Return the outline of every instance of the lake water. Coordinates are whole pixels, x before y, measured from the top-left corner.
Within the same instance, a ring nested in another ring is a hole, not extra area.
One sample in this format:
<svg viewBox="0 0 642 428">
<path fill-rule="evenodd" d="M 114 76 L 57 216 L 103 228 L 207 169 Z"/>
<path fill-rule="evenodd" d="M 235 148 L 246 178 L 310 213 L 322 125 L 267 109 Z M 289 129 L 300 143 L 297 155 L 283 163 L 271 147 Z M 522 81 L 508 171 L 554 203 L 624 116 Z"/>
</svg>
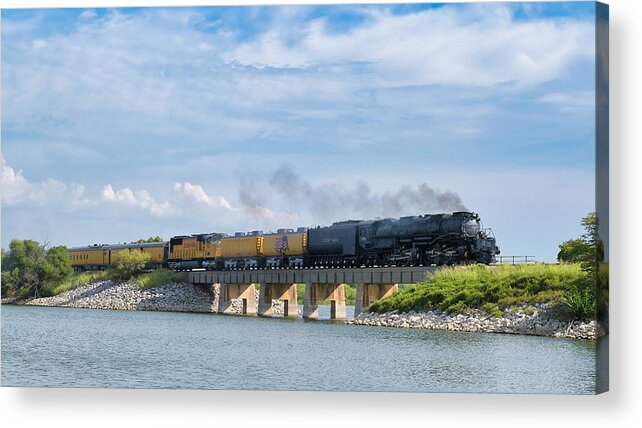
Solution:
<svg viewBox="0 0 642 428">
<path fill-rule="evenodd" d="M 586 394 L 595 392 L 596 342 L 512 335 L 452 332 L 357 326 L 320 321 L 312 321 L 186 313 L 144 312 L 14 306 L 6 306 L 2 307 L 2 386 L 240 389 L 286 390 L 451 392 L 544 393 Z M 321 308 L 321 316 L 327 316 L 327 308 Z"/>
</svg>

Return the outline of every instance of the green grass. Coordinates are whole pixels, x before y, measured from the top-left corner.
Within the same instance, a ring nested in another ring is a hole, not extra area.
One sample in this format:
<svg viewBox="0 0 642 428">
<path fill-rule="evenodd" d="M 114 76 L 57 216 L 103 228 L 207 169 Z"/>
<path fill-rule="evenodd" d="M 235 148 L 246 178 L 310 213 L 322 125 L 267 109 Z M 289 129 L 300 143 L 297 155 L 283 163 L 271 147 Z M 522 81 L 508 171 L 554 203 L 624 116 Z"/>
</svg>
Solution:
<svg viewBox="0 0 642 428">
<path fill-rule="evenodd" d="M 105 271 L 94 271 L 90 272 L 86 272 L 76 273 L 67 281 L 57 284 L 52 284 L 45 287 L 42 292 L 42 295 L 46 297 L 58 295 L 59 294 L 88 284 L 95 281 L 104 280 L 108 279 L 107 272 Z"/>
<path fill-rule="evenodd" d="M 142 289 L 154 288 L 163 286 L 172 283 L 177 282 L 181 280 L 181 274 L 165 269 L 156 270 L 138 275 L 132 282 L 133 284 Z"/>
<path fill-rule="evenodd" d="M 534 265 L 502 265 L 491 267 L 482 265 L 448 268 L 441 269 L 433 274 L 428 281 L 403 288 L 387 298 L 377 301 L 370 306 L 369 311 L 384 313 L 394 310 L 402 312 L 439 309 L 449 313 L 465 313 L 475 309 L 480 309 L 493 316 L 501 316 L 505 308 L 543 303 L 561 304 L 566 292 L 586 280 L 586 275 L 577 264 L 568 264 L 552 265 L 536 264 Z"/>
</svg>

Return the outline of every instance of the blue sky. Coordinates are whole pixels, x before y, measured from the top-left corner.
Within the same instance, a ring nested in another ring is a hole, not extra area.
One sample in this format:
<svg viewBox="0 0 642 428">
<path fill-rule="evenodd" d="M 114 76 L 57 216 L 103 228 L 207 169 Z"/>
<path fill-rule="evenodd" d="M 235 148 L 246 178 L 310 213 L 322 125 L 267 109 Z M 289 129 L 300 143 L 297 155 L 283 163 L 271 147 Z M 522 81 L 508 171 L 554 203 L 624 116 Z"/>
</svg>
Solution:
<svg viewBox="0 0 642 428">
<path fill-rule="evenodd" d="M 545 262 L 554 260 L 559 242 L 581 234 L 580 218 L 594 208 L 595 81 L 594 4 L 589 2 L 503 4 L 503 3 L 412 5 L 3 10 L 2 19 L 2 245 L 6 248 L 11 238 L 28 238 L 71 246 L 99 242 L 124 242 L 147 236 L 305 226 L 352 218 L 408 215 L 465 208 L 479 212 L 486 226 L 493 228 L 504 255 L 532 255 Z"/>
</svg>

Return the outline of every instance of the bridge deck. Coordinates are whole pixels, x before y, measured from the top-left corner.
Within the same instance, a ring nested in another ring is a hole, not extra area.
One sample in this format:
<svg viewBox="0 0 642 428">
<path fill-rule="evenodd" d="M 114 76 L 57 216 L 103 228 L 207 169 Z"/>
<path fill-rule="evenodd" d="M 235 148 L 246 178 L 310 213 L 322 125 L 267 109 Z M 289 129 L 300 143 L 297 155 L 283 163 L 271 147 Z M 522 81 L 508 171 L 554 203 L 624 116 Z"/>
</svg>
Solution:
<svg viewBox="0 0 642 428">
<path fill-rule="evenodd" d="M 195 284 L 213 284 L 218 283 L 229 284 L 274 283 L 290 284 L 295 283 L 305 283 L 309 282 L 322 284 L 357 283 L 383 284 L 404 283 L 416 283 L 426 280 L 428 275 L 438 269 L 438 267 L 429 267 L 424 267 L 339 268 L 315 269 L 285 269 L 263 270 L 215 271 L 196 271 L 188 272 L 188 282 Z"/>
</svg>

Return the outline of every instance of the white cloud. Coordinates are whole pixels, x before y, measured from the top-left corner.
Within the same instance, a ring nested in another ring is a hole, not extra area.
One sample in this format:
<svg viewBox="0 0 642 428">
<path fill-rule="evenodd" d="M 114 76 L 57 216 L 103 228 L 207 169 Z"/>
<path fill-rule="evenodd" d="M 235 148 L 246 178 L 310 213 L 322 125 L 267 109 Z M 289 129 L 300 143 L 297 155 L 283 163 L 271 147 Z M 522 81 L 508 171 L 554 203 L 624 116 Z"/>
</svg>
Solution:
<svg viewBox="0 0 642 428">
<path fill-rule="evenodd" d="M 590 58 L 594 53 L 593 45 L 585 42 L 593 38 L 593 23 L 564 19 L 555 20 L 547 19 L 523 21 L 515 20 L 508 6 L 487 4 L 482 7 L 444 7 L 412 14 L 394 15 L 386 11 L 371 11 L 365 25 L 358 26 L 345 33 L 330 32 L 324 19 L 315 20 L 303 28 L 285 25 L 262 34 L 258 39 L 249 41 L 224 54 L 226 61 L 259 67 L 296 68 L 306 69 L 313 67 L 360 63 L 365 64 L 371 78 L 392 86 L 434 84 L 472 86 L 490 86 L 505 82 L 515 82 L 519 85 L 528 86 L 561 77 L 570 63 L 579 58 Z M 294 37 L 294 31 L 301 33 Z"/>
<path fill-rule="evenodd" d="M 595 93 L 584 91 L 580 92 L 575 92 L 563 93 L 559 92 L 553 93 L 548 93 L 537 98 L 536 101 L 541 103 L 555 106 L 562 111 L 567 112 L 573 112 L 577 110 L 583 110 L 591 108 L 595 106 Z"/>
<path fill-rule="evenodd" d="M 188 182 L 182 183 L 174 183 L 174 190 L 177 195 L 186 199 L 192 201 L 212 207 L 222 207 L 231 210 L 232 208 L 229 202 L 222 196 L 211 196 L 206 193 L 202 186 L 192 184 Z"/>
<path fill-rule="evenodd" d="M 147 190 L 140 190 L 134 191 L 127 187 L 115 191 L 109 183 L 102 189 L 101 196 L 103 201 L 127 207 L 135 207 L 144 209 L 154 216 L 172 216 L 174 208 L 171 203 L 167 201 L 159 202 L 154 199 Z"/>
<path fill-rule="evenodd" d="M 163 200 L 152 196 L 147 189 L 133 190 L 129 187 L 125 187 L 115 190 L 110 183 L 103 187 L 101 193 L 101 201 L 125 208 L 133 208 L 145 210 L 154 217 L 165 217 L 188 218 L 197 214 L 202 216 L 205 208 L 209 212 L 215 212 L 219 214 L 232 211 L 232 206 L 224 196 L 213 196 L 208 194 L 201 185 L 189 183 L 190 182 L 180 183 L 176 182 L 173 189 L 174 193 L 170 198 Z"/>
<path fill-rule="evenodd" d="M 37 39 L 32 42 L 32 47 L 33 45 L 34 49 L 41 49 L 47 46 L 47 42 L 45 40 L 39 39 Z"/>
<path fill-rule="evenodd" d="M 83 203 L 84 187 L 81 185 L 73 184 L 68 185 L 57 180 L 50 178 L 44 181 L 33 183 L 26 179 L 20 170 L 16 171 L 6 163 L 3 157 L 2 162 L 2 181 L 1 198 L 3 206 L 15 206 L 26 205 L 45 206 L 53 204 L 64 204 L 68 208 L 72 208 Z"/>
<path fill-rule="evenodd" d="M 8 205 L 14 205 L 26 199 L 29 192 L 30 183 L 24 178 L 21 171 L 16 172 L 6 164 L 6 160 L 2 159 L 2 203 Z"/>
<path fill-rule="evenodd" d="M 567 76 L 574 61 L 593 57 L 592 22 L 569 19 L 515 20 L 507 6 L 490 4 L 483 7 L 443 7 L 429 11 L 399 15 L 357 7 L 367 19 L 347 32 L 335 33 L 324 19 L 305 22 L 294 8 L 284 8 L 267 32 L 259 33 L 240 44 L 228 28 L 202 32 L 189 23 L 210 21 L 197 10 L 176 10 L 149 9 L 131 15 L 114 11 L 93 19 L 80 19 L 73 28 L 44 37 L 7 37 L 2 48 L 12 54 L 3 64 L 4 120 L 17 130 L 32 130 L 35 121 L 49 140 L 77 140 L 104 152 L 122 144 L 158 145 L 158 139 L 209 140 L 213 146 L 264 138 L 285 141 L 327 135 L 328 141 L 346 140 L 346 135 L 330 135 L 341 126 L 328 128 L 327 122 L 343 117 L 352 125 L 356 119 L 371 123 L 386 119 L 387 134 L 403 128 L 399 111 L 377 110 L 386 99 L 376 92 L 387 86 L 432 85 L 490 86 L 511 80 L 527 86 Z M 457 103 L 446 96 L 432 96 L 433 104 L 447 106 Z M 460 116 L 442 121 L 464 127 Z M 372 141 L 380 129 L 357 140 Z M 475 108 L 467 101 L 466 108 Z"/>
<path fill-rule="evenodd" d="M 97 17 L 97 14 L 95 10 L 91 9 L 90 10 L 86 10 L 82 12 L 79 16 L 79 19 L 84 20 L 89 20 Z"/>
</svg>

